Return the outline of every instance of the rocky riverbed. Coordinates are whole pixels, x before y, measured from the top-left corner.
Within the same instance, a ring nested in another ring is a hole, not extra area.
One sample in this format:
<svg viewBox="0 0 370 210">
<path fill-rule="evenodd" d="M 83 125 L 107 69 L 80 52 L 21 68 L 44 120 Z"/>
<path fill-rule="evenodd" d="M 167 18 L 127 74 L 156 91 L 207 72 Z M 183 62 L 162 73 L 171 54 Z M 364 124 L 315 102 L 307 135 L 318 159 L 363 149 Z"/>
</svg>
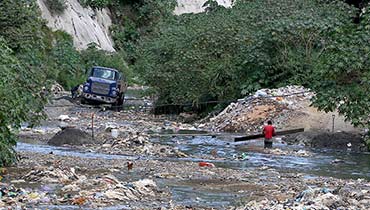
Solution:
<svg viewBox="0 0 370 210">
<path fill-rule="evenodd" d="M 243 143 L 233 143 L 234 135 L 225 133 L 221 137 L 203 136 L 175 136 L 179 133 L 201 133 L 197 124 L 182 123 L 169 116 L 154 116 L 139 109 L 126 109 L 119 112 L 103 108 L 82 107 L 61 98 L 46 109 L 49 118 L 38 128 L 29 128 L 25 125 L 19 135 L 21 140 L 16 149 L 19 155 L 19 161 L 15 166 L 1 170 L 1 186 L 0 209 L 14 208 L 35 209 L 94 209 L 98 208 L 107 209 L 370 209 L 370 172 L 369 154 L 359 154 L 348 151 L 339 153 L 327 151 L 318 151 L 298 145 L 289 146 L 281 139 L 276 139 L 273 150 L 264 150 L 260 140 Z M 50 145 L 53 139 L 59 142 L 62 137 L 63 143 Z"/>
</svg>

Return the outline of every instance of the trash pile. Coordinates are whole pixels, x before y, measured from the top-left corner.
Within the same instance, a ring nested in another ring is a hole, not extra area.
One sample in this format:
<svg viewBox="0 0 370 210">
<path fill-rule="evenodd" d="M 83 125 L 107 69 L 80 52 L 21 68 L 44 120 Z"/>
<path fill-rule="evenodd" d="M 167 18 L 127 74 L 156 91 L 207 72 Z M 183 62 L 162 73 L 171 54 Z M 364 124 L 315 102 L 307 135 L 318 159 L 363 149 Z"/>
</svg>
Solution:
<svg viewBox="0 0 370 210">
<path fill-rule="evenodd" d="M 138 154 L 145 155 L 150 155 L 162 157 L 187 157 L 187 155 L 176 149 L 172 147 L 154 143 L 149 141 L 150 136 L 144 133 L 130 133 L 132 132 L 122 134 L 113 132 L 116 130 L 112 129 L 113 133 L 101 133 L 98 138 L 105 139 L 105 141 L 102 145 L 98 145 L 88 148 L 94 148 L 92 149 L 102 153 L 113 154 L 136 155 Z"/>
<path fill-rule="evenodd" d="M 76 173 L 74 168 L 55 167 L 51 166 L 46 170 L 43 168 L 36 169 L 31 171 L 22 178 L 25 180 L 31 182 L 39 182 L 58 183 L 66 183 L 78 180 L 79 178 Z"/>
<path fill-rule="evenodd" d="M 12 206 L 37 205 L 41 204 L 54 205 L 74 205 L 96 207 L 112 206 L 118 203 L 147 200 L 157 196 L 159 192 L 156 184 L 153 180 L 145 179 L 133 182 L 121 182 L 114 176 L 109 174 L 92 178 L 88 178 L 84 175 L 78 175 L 75 169 L 71 168 L 56 166 L 51 166 L 47 168 L 40 167 L 31 171 L 23 177 L 23 182 L 31 183 L 40 183 L 44 186 L 45 190 L 34 190 L 17 188 L 12 185 L 2 184 L 0 192 L 0 208 Z M 58 185 L 57 189 L 48 190 L 48 184 L 54 184 Z"/>
<path fill-rule="evenodd" d="M 277 128 L 283 127 L 284 123 L 291 117 L 303 115 L 303 113 L 298 110 L 308 105 L 310 99 L 315 95 L 310 90 L 300 86 L 289 86 L 276 89 L 263 89 L 259 90 L 253 95 L 239 100 L 235 103 L 232 103 L 219 114 L 215 117 L 211 118 L 209 123 L 204 126 L 207 127 L 214 131 L 233 132 L 254 132 L 262 130 L 263 125 L 266 120 L 272 120 L 274 124 Z"/>
<path fill-rule="evenodd" d="M 24 205 L 26 201 L 29 205 L 36 204 L 50 204 L 54 199 L 55 201 L 54 196 L 48 195 L 48 193 L 47 192 L 43 192 L 31 191 L 20 188 L 17 188 L 12 185 L 7 185 L 2 183 L 1 185 L 0 194 L 0 209 L 14 209 L 9 207 Z"/>
<path fill-rule="evenodd" d="M 339 186 L 331 188 L 321 187 L 316 187 L 312 188 L 308 186 L 307 189 L 299 193 L 294 197 L 290 199 L 283 201 L 278 201 L 274 199 L 264 199 L 260 201 L 253 200 L 247 203 L 247 205 L 239 209 L 249 209 L 253 210 L 266 209 L 319 209 L 327 210 L 332 209 L 370 209 L 370 188 L 366 189 L 356 189 L 357 185 L 363 185 L 362 180 L 360 179 L 354 182 L 344 183 L 337 183 L 345 186 Z"/>
<path fill-rule="evenodd" d="M 310 157 L 314 155 L 312 152 L 305 150 L 302 149 L 298 150 L 284 150 L 277 148 L 273 148 L 275 149 L 270 149 L 263 152 L 265 152 L 269 154 L 277 155 L 282 156 L 289 156 L 306 157 Z"/>
<path fill-rule="evenodd" d="M 60 94 L 65 91 L 62 85 L 59 84 L 55 82 L 51 87 L 50 90 L 54 95 L 56 95 Z"/>
</svg>

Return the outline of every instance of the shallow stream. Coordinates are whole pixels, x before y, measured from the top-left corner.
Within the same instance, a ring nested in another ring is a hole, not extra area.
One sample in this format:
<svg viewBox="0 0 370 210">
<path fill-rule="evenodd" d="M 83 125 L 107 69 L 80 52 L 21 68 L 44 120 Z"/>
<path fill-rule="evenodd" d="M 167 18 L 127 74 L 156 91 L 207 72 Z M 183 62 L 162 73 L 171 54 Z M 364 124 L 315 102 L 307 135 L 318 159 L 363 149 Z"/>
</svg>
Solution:
<svg viewBox="0 0 370 210">
<path fill-rule="evenodd" d="M 71 156 L 83 158 L 112 159 L 152 159 L 170 161 L 189 161 L 194 162 L 205 161 L 214 163 L 218 167 L 229 168 L 241 170 L 250 170 L 257 167 L 261 167 L 265 166 L 273 168 L 279 171 L 287 171 L 303 173 L 307 179 L 317 176 L 324 176 L 342 178 L 362 178 L 370 180 L 370 154 L 366 153 L 341 152 L 330 150 L 309 150 L 312 155 L 308 157 L 303 157 L 288 155 L 281 155 L 267 154 L 263 149 L 263 142 L 259 140 L 250 141 L 242 143 L 233 143 L 231 137 L 219 138 L 215 138 L 203 136 L 199 137 L 183 137 L 177 137 L 153 138 L 151 141 L 165 145 L 170 145 L 189 155 L 198 158 L 163 158 L 140 156 L 112 155 L 92 152 L 86 152 L 64 147 L 55 147 L 46 145 L 23 143 L 18 143 L 16 150 L 46 154 L 51 153 L 62 156 Z M 237 193 L 206 189 L 205 188 L 199 189 L 196 184 L 189 183 L 178 181 L 158 180 L 159 187 L 169 187 L 173 197 L 172 199 L 178 204 L 192 206 L 196 205 L 210 207 L 222 207 L 239 202 L 244 199 Z M 276 143 L 273 147 L 286 151 L 298 151 L 305 148 L 296 146 L 290 146 L 280 143 Z M 218 158 L 211 158 L 211 154 L 216 155 Z M 244 152 L 244 160 L 239 159 Z M 332 162 L 339 159 L 336 164 Z"/>
</svg>

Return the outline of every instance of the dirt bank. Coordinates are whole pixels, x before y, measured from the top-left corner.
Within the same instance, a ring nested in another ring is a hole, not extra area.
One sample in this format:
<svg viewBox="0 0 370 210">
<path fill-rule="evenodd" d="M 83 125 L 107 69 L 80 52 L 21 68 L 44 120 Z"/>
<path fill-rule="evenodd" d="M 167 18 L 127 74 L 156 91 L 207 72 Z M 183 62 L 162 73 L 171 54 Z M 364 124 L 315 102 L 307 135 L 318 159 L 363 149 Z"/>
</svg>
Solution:
<svg viewBox="0 0 370 210">
<path fill-rule="evenodd" d="M 297 134 L 289 135 L 282 139 L 289 144 L 298 144 L 314 148 L 327 148 L 344 150 L 359 151 L 367 151 L 367 147 L 366 147 L 364 139 L 358 133 L 340 132 L 335 132 L 315 131 L 306 132 Z"/>
</svg>

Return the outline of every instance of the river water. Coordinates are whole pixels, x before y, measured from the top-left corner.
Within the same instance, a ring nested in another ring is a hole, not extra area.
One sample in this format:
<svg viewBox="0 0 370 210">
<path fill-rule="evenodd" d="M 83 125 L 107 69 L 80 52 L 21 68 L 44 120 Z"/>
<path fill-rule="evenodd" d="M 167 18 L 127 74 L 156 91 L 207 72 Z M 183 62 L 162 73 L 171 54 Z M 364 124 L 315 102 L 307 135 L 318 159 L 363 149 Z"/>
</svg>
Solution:
<svg viewBox="0 0 370 210">
<path fill-rule="evenodd" d="M 370 180 L 370 153 L 354 153 L 350 151 L 342 152 L 331 150 L 309 150 L 312 155 L 308 157 L 302 157 L 287 155 L 277 155 L 264 153 L 263 148 L 263 142 L 260 140 L 250 141 L 243 143 L 236 143 L 232 142 L 232 138 L 215 138 L 201 136 L 203 137 L 179 137 L 153 138 L 152 141 L 165 145 L 170 145 L 191 156 L 199 157 L 197 158 L 162 158 L 142 156 L 113 155 L 90 152 L 85 152 L 65 147 L 57 147 L 46 145 L 22 143 L 17 144 L 16 150 L 46 154 L 51 153 L 62 156 L 71 156 L 83 158 L 112 159 L 153 159 L 169 161 L 193 161 L 191 162 L 205 161 L 214 163 L 218 167 L 229 168 L 241 170 L 251 170 L 251 168 L 267 166 L 275 169 L 279 171 L 287 171 L 303 173 L 307 179 L 317 176 L 324 176 L 340 178 L 362 178 Z M 234 204 L 240 197 L 240 195 L 228 192 L 204 190 L 200 190 L 190 184 L 176 181 L 158 180 L 159 187 L 169 187 L 175 202 L 181 205 L 197 205 L 209 207 L 220 207 Z M 288 146 L 277 142 L 274 146 L 284 151 L 297 151 L 303 149 L 303 147 L 295 146 Z M 207 157 L 203 158 L 199 158 L 212 152 L 217 154 L 217 159 Z M 247 158 L 243 160 L 237 159 L 244 153 Z M 332 163 L 336 159 L 340 159 L 339 163 Z"/>
</svg>

